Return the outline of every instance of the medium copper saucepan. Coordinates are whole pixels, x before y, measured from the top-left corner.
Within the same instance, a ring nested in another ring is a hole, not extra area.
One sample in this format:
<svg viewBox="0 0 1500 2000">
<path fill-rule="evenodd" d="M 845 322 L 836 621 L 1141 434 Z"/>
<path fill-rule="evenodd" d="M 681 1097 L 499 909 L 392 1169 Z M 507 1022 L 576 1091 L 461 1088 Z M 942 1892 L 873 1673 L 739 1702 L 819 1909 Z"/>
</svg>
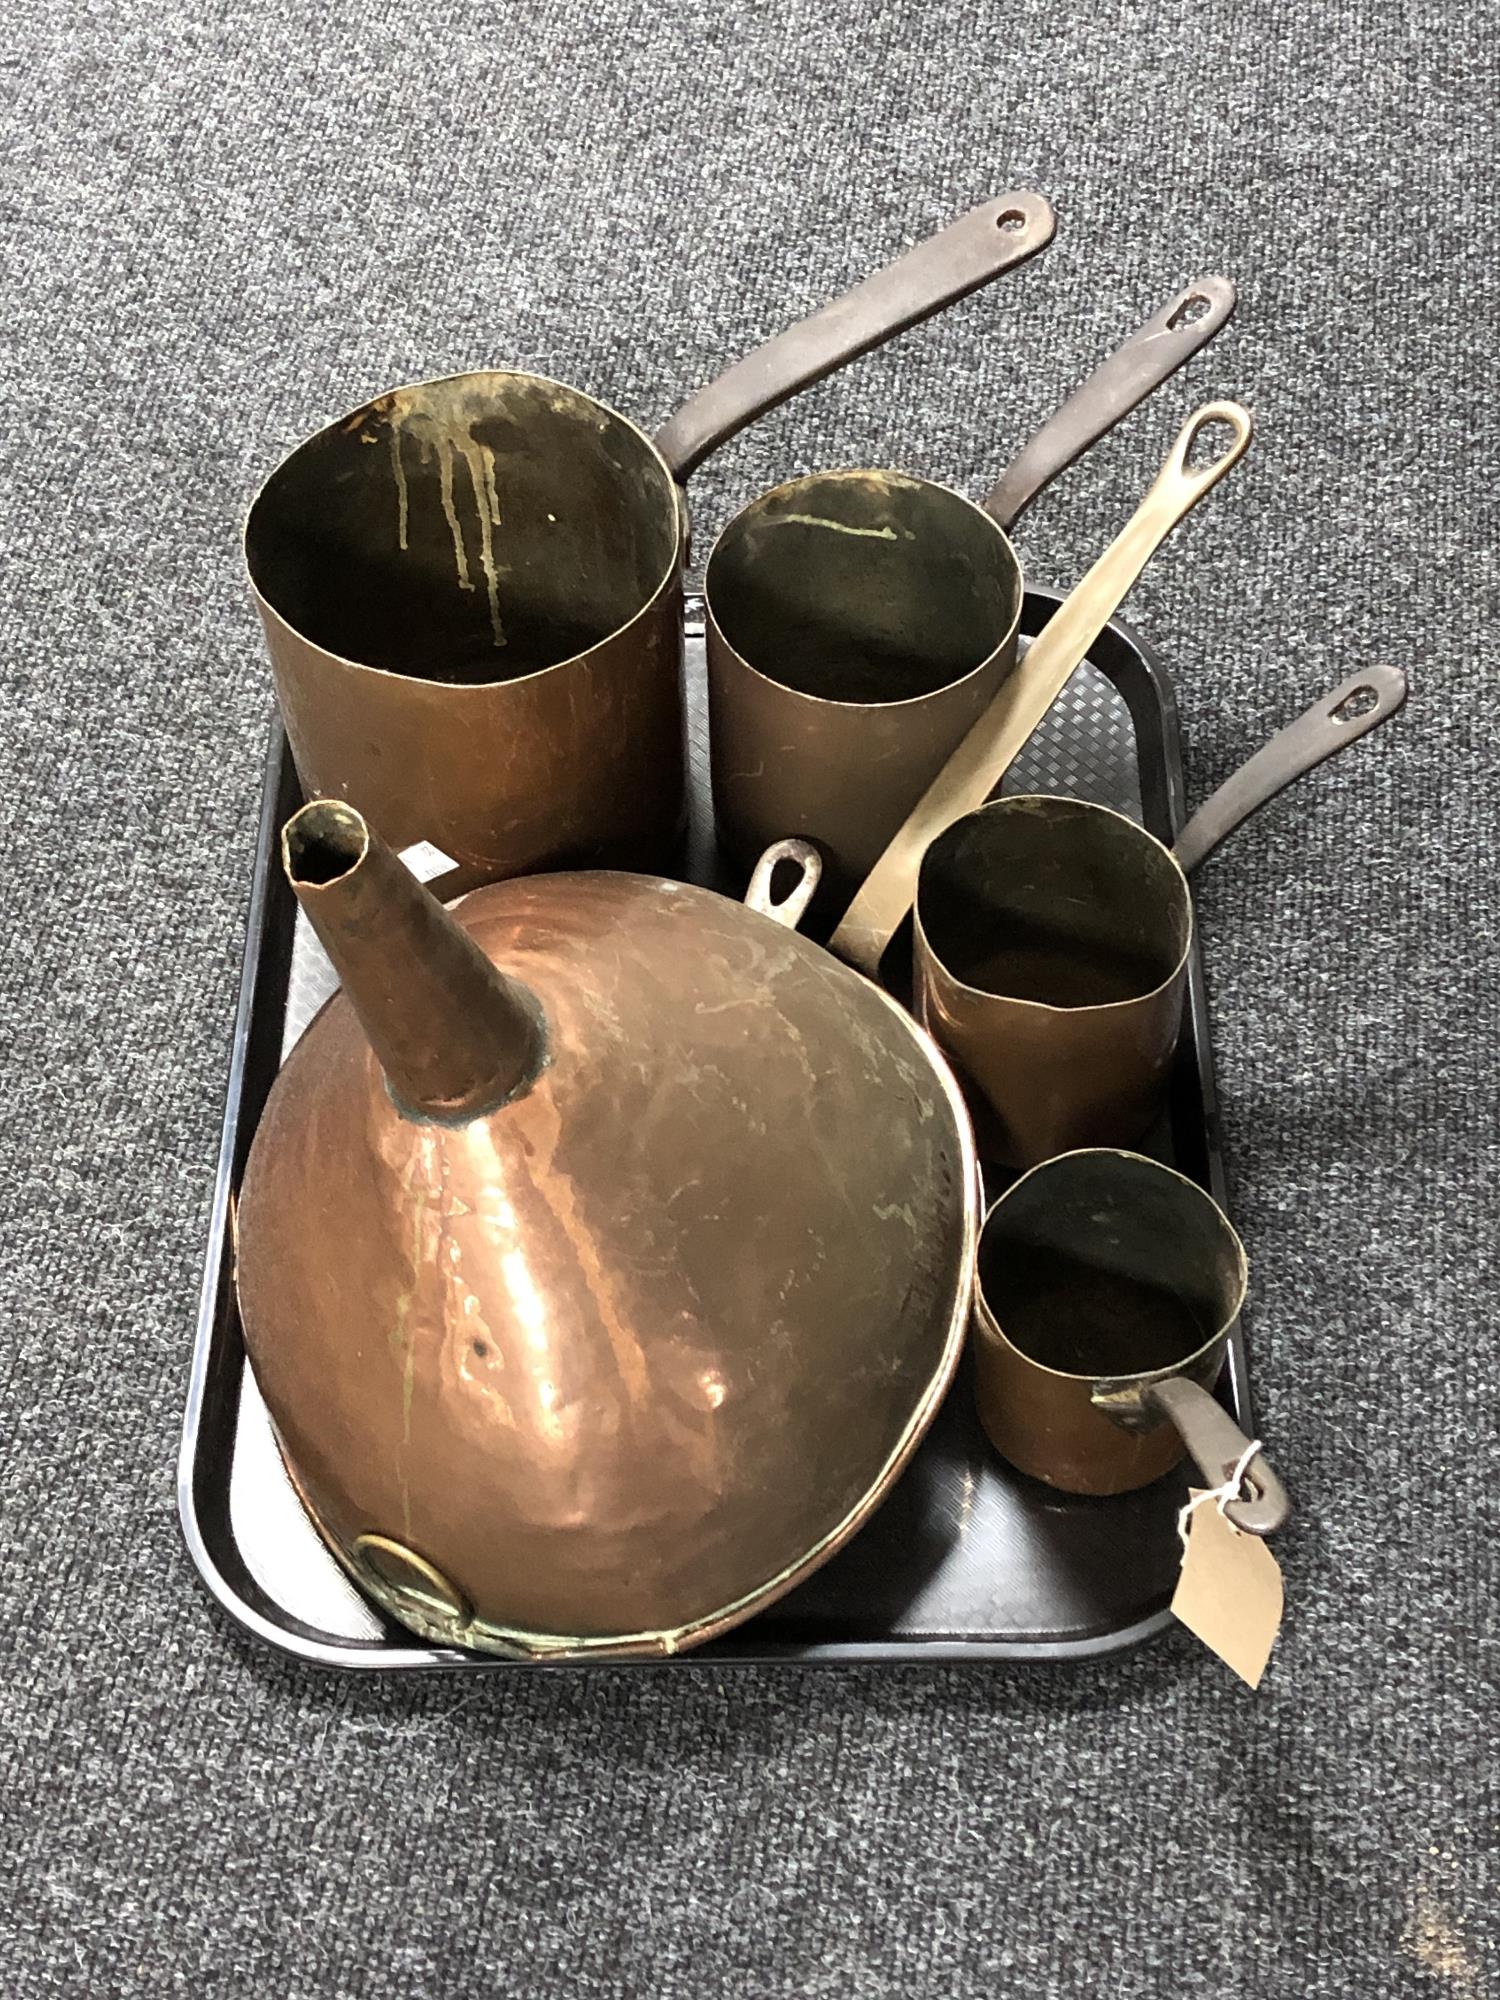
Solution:
<svg viewBox="0 0 1500 2000">
<path fill-rule="evenodd" d="M 677 1651 L 735 1624 L 791 1587 L 855 1532 L 901 1472 L 947 1389 L 967 1327 L 978 1219 L 977 1169 L 968 1118 L 952 1074 L 922 1030 L 883 993 L 791 929 L 815 877 L 816 851 L 786 842 L 757 874 L 750 907 L 660 877 L 601 872 L 530 876 L 479 889 L 445 909 L 346 804 L 321 800 L 294 816 L 283 837 L 287 874 L 344 985 L 289 1055 L 257 1127 L 237 1205 L 237 1287 L 248 1349 L 297 1489 L 340 1562 L 391 1615 L 432 1639 L 532 1657 Z M 776 860 L 808 878 L 778 897 Z"/>
<path fill-rule="evenodd" d="M 1135 822 L 1105 807 L 1071 798 L 1017 795 L 995 801 L 950 826 L 928 849 L 919 874 L 915 928 L 918 1014 L 973 1089 L 987 1156 L 1020 1167 L 1072 1148 L 1134 1141 L 1157 1115 L 1179 1034 L 1193 931 L 1188 873 L 1246 820 L 1301 775 L 1359 740 L 1401 708 L 1408 686 L 1400 669 L 1377 665 L 1347 679 L 1271 740 L 1204 803 L 1169 849 Z"/>
<path fill-rule="evenodd" d="M 1121 601 L 1165 538 L 1242 457 L 1253 436 L 1251 414 L 1237 403 L 1221 402 L 1203 406 L 1184 424 L 1157 477 L 1129 522 L 1054 614 L 895 832 L 832 935 L 830 949 L 874 978 L 890 942 L 912 906 L 920 863 L 930 843 L 958 818 L 983 804 L 1054 702 Z M 1188 458 L 1204 433 L 1222 425 L 1230 430 L 1230 443 L 1211 464 L 1191 465 Z"/>
<path fill-rule="evenodd" d="M 758 497 L 725 526 L 706 566 L 705 591 L 714 811 L 720 842 L 746 868 L 773 838 L 790 834 L 811 838 L 824 856 L 824 889 L 847 902 L 912 807 L 1013 669 L 1023 592 L 1022 569 L 1007 532 L 1046 485 L 1170 377 L 1227 322 L 1237 295 L 1227 278 L 1204 277 L 1177 294 L 1106 360 L 1032 440 L 979 506 L 952 489 L 894 471 L 841 469 L 800 477 Z"/>
<path fill-rule="evenodd" d="M 346 798 L 397 848 L 428 841 L 456 863 L 447 892 L 507 874 L 582 860 L 656 866 L 667 862 L 685 810 L 681 592 L 688 519 L 679 483 L 712 449 L 788 396 L 1034 255 L 1052 239 L 1054 214 L 1042 197 L 1025 191 L 990 201 L 742 361 L 694 397 L 654 439 L 584 392 L 528 373 L 483 371 L 396 388 L 332 423 L 298 447 L 265 482 L 248 515 L 244 548 L 294 756 L 305 790 Z"/>
</svg>

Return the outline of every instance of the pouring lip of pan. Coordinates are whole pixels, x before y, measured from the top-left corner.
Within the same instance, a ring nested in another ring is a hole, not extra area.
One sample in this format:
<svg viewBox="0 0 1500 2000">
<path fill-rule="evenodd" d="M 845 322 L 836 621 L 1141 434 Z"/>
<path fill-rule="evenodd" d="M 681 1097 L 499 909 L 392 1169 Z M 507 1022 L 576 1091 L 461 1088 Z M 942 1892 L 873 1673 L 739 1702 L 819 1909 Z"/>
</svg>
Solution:
<svg viewBox="0 0 1500 2000">
<path fill-rule="evenodd" d="M 704 621 L 750 675 L 813 708 L 854 712 L 898 712 L 949 694 L 976 679 L 1000 652 L 1017 640 L 1026 587 L 1021 564 L 1007 533 L 985 509 L 951 486 L 894 468 L 845 466 L 828 468 L 788 480 L 757 495 L 718 533 L 704 568 L 702 597 Z M 1014 562 L 1018 587 L 1011 621 L 989 652 L 968 671 L 924 692 L 889 701 L 860 702 L 813 694 L 780 680 L 750 660 L 725 633 L 714 610 L 712 598 L 712 567 L 732 529 L 744 515 L 781 495 L 822 480 L 850 475 L 892 480 L 906 487 L 918 487 L 941 494 L 980 517 L 1006 548 Z"/>
<path fill-rule="evenodd" d="M 1182 976 L 1192 956 L 1196 918 L 1188 879 L 1171 848 L 1138 821 L 1114 808 L 1061 794 L 1012 794 L 988 802 L 952 825 L 1003 805 L 1030 804 L 1040 800 L 1079 806 L 1122 822 L 1161 851 L 1177 870 L 1187 898 L 1188 922 L 1186 940 L 1174 968 L 1155 986 L 1119 1000 L 1087 1002 L 1071 1005 L 1042 1002 L 971 985 L 954 973 L 928 938 L 920 916 L 920 868 L 917 893 L 913 901 L 912 917 L 919 942 L 952 988 L 977 999 L 1002 1000 L 1008 1005 L 1027 1008 L 1040 1014 L 1075 1015 L 1082 1013 L 1103 1014 L 1113 1010 L 1137 1007 L 1162 995 Z M 919 867 L 924 867 L 932 848 L 952 828 L 945 828 L 930 844 Z"/>
<path fill-rule="evenodd" d="M 923 1054 L 950 1110 L 957 1139 L 963 1197 L 963 1226 L 950 1312 L 938 1360 L 923 1391 L 878 1475 L 840 1521 L 794 1562 L 733 1603 L 721 1605 L 688 1624 L 668 1630 L 582 1636 L 537 1633 L 474 1622 L 487 1642 L 469 1648 L 540 1660 L 635 1655 L 669 1656 L 685 1652 L 732 1629 L 794 1589 L 851 1539 L 886 1498 L 910 1462 L 953 1383 L 964 1348 L 977 1287 L 976 1256 L 981 1225 L 982 1194 L 976 1142 L 968 1109 L 950 1065 L 930 1035 L 883 988 L 871 988 Z M 300 1503 L 319 1528 L 325 1544 L 367 1597 L 373 1596 L 368 1576 L 355 1565 L 340 1540 L 323 1529 L 278 1435 L 277 1448 Z M 421 1635 L 436 1643 L 461 1645 L 466 1642 L 435 1626 Z"/>
<path fill-rule="evenodd" d="M 980 1227 L 980 1239 L 994 1214 L 1027 1180 L 1065 1161 L 1080 1157 L 1104 1155 L 1146 1165 L 1178 1181 L 1217 1210 L 1235 1245 L 1236 1277 L 1234 1306 L 1221 1327 L 1195 1349 L 1171 1364 L 1154 1370 L 1108 1374 L 1057 1369 L 1039 1360 L 1017 1345 L 1005 1330 L 986 1295 L 978 1274 L 977 1253 L 972 1293 L 983 1333 L 999 1340 L 1024 1363 L 1048 1376 L 1073 1383 L 1091 1385 L 1096 1389 L 1115 1384 L 1142 1390 L 1158 1382 L 1188 1374 L 1194 1366 L 1207 1360 L 1214 1349 L 1226 1341 L 1244 1305 L 1249 1281 L 1248 1258 L 1240 1237 L 1214 1197 L 1196 1181 L 1159 1161 L 1124 1148 L 1082 1147 L 1059 1154 L 1024 1171 L 989 1208 Z"/>
<path fill-rule="evenodd" d="M 681 572 L 687 518 L 684 492 L 649 434 L 611 405 L 571 384 L 524 369 L 483 368 L 401 383 L 302 436 L 265 477 L 247 509 L 240 533 L 241 556 L 252 593 L 263 613 L 302 644 L 355 671 L 406 684 L 440 686 L 456 697 L 484 695 L 499 687 L 521 686 L 567 667 L 624 637 L 654 612 Z M 440 388 L 466 379 L 488 377 L 524 381 L 560 391 L 591 404 L 635 436 L 656 463 L 677 508 L 678 535 L 664 573 L 636 612 L 620 626 L 574 654 L 524 673 L 489 682 L 440 683 L 427 680 L 422 676 L 351 658 L 301 632 L 261 591 L 249 545 L 252 525 L 273 481 L 305 449 L 327 435 L 344 430 L 393 397 Z"/>
</svg>

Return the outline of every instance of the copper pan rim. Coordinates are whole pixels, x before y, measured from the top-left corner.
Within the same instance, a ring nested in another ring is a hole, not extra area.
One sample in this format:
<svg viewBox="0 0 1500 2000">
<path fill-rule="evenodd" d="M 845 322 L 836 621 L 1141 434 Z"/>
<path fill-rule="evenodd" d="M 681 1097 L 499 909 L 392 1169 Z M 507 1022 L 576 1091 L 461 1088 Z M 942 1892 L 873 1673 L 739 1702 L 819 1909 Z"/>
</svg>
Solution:
<svg viewBox="0 0 1500 2000">
<path fill-rule="evenodd" d="M 589 404 L 634 435 L 659 467 L 676 506 L 678 531 L 673 553 L 660 579 L 635 613 L 625 623 L 578 652 L 525 673 L 490 682 L 440 683 L 456 697 L 489 695 L 495 688 L 525 685 L 560 671 L 617 642 L 654 615 L 681 572 L 687 515 L 681 488 L 653 440 L 637 424 L 610 405 L 571 384 L 523 369 L 472 369 L 398 384 L 302 436 L 263 480 L 245 513 L 240 532 L 241 554 L 251 594 L 263 615 L 304 645 L 347 668 L 394 682 L 428 684 L 423 677 L 349 658 L 303 633 L 260 591 L 248 543 L 252 522 L 273 481 L 301 451 L 329 434 L 342 431 L 390 397 L 439 389 L 461 381 L 494 378 L 532 383 L 563 392 Z"/>
<path fill-rule="evenodd" d="M 1117 820 L 1161 851 L 1176 869 L 1186 902 L 1188 921 L 1186 941 L 1175 965 L 1155 986 L 1114 1001 L 1085 1002 L 1074 1005 L 1041 1002 L 969 984 L 952 972 L 944 958 L 932 945 L 920 920 L 920 872 L 913 907 L 913 922 L 919 945 L 954 990 L 979 999 L 1002 1000 L 1008 1005 L 1027 1009 L 1038 1015 L 1072 1016 L 1084 1013 L 1099 1015 L 1134 1008 L 1161 996 L 1180 980 L 1190 960 L 1194 942 L 1196 919 L 1188 878 L 1170 848 L 1142 825 L 1128 816 L 1098 802 L 1051 794 L 1014 794 L 990 801 L 953 823 L 953 827 L 1000 807 L 1045 802 L 1087 807 L 1088 811 Z M 938 834 L 924 854 L 923 867 L 931 850 L 944 835 Z"/>
<path fill-rule="evenodd" d="M 1191 1352 L 1158 1369 L 1102 1377 L 1098 1371 L 1081 1372 L 1054 1368 L 1030 1355 L 1009 1337 L 991 1309 L 976 1271 L 973 1293 L 974 1314 L 984 1336 L 997 1342 L 1031 1369 L 1053 1378 L 1074 1383 L 1095 1383 L 1101 1380 L 1124 1381 L 1143 1387 L 1186 1374 L 1223 1346 L 1246 1300 L 1249 1280 L 1248 1255 L 1236 1230 L 1214 1197 L 1191 1178 L 1157 1160 L 1125 1148 L 1085 1147 L 1054 1155 L 1025 1170 L 988 1209 L 980 1233 L 1004 1202 L 1028 1180 L 1074 1158 L 1107 1156 L 1145 1166 L 1184 1185 L 1215 1211 L 1235 1250 L 1236 1279 L 1233 1309 L 1226 1316 L 1223 1325 Z"/>
<path fill-rule="evenodd" d="M 918 708 L 973 682 L 988 669 L 995 658 L 1017 642 L 1026 582 L 1021 562 L 1007 533 L 987 510 L 947 484 L 891 468 L 842 466 L 802 475 L 765 490 L 737 512 L 716 538 L 703 571 L 704 619 L 722 645 L 751 676 L 817 711 L 832 710 L 883 714 Z M 998 539 L 1014 570 L 1016 586 L 1014 613 L 1004 633 L 987 654 L 970 669 L 937 687 L 892 701 L 859 702 L 812 694 L 777 678 L 749 660 L 726 635 L 713 609 L 712 576 L 714 560 L 739 522 L 764 504 L 803 486 L 848 474 L 867 476 L 871 473 L 936 493 L 977 515 Z"/>
</svg>

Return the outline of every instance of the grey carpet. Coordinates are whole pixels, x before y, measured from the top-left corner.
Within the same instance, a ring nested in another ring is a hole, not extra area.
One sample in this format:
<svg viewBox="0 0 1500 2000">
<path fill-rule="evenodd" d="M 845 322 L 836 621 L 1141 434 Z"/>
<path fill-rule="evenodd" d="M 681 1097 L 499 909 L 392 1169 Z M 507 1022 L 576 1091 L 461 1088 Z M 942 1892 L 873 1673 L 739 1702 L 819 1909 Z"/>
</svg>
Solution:
<svg viewBox="0 0 1500 2000">
<path fill-rule="evenodd" d="M 1416 0 L 1211 0 L 1093 10 L 840 0 L 773 5 L 268 6 L 15 0 L 4 50 L 3 756 L 4 1330 L 0 1345 L 0 1959 L 10 1994 L 1434 1996 L 1496 1992 L 1495 1321 L 1497 728 L 1496 10 Z M 1071 581 L 1125 513 L 1193 396 L 1241 392 L 1261 418 L 1254 455 L 1163 555 L 1130 609 L 1177 671 L 1197 793 L 1328 683 L 1375 656 L 1407 664 L 1416 694 L 1400 722 L 1287 797 L 1206 870 L 1201 885 L 1235 1212 L 1250 1245 L 1261 1416 L 1302 1508 L 1283 1545 L 1289 1620 L 1267 1684 L 1253 1699 L 1180 1633 L 1140 1656 L 1080 1671 L 565 1673 L 377 1686 L 291 1669 L 225 1629 L 189 1571 L 173 1515 L 173 1471 L 240 941 L 269 688 L 237 564 L 237 523 L 257 480 L 305 430 L 392 381 L 500 359 L 562 375 L 653 421 L 725 357 L 975 200 L 1026 181 L 1054 196 L 1063 225 L 1048 257 L 744 436 L 696 482 L 702 535 L 764 482 L 825 462 L 896 462 L 981 490 L 1007 452 L 1130 322 L 1199 269 L 1225 268 L 1243 287 L 1237 327 L 1171 392 L 1040 504 L 1021 537 L 1038 580 Z"/>
</svg>

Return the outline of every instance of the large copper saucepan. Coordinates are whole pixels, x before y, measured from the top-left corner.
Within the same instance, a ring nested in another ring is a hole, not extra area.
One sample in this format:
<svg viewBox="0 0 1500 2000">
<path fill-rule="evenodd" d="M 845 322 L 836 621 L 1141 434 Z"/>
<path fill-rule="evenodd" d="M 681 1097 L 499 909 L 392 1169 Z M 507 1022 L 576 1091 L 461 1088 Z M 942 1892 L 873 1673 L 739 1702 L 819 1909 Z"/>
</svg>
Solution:
<svg viewBox="0 0 1500 2000">
<path fill-rule="evenodd" d="M 824 861 L 823 892 L 833 910 L 844 906 L 963 736 L 982 714 L 1015 664 L 1023 592 L 1022 569 L 1007 532 L 1047 485 L 1183 366 L 1229 320 L 1237 295 L 1229 279 L 1209 275 L 1178 292 L 1105 360 L 1030 441 L 979 506 L 952 488 L 891 470 L 834 469 L 794 479 L 758 497 L 729 521 L 715 544 L 704 576 L 715 821 L 722 845 L 746 867 L 775 838 L 798 834 L 815 841 Z"/>
<path fill-rule="evenodd" d="M 690 400 L 654 439 L 583 391 L 514 370 L 474 372 L 393 389 L 327 426 L 296 448 L 264 484 L 248 515 L 244 549 L 303 788 L 352 802 L 396 849 L 427 841 L 457 864 L 443 884 L 449 893 L 510 873 L 577 863 L 664 866 L 682 822 L 685 796 L 680 603 L 688 518 L 679 483 L 716 446 L 800 389 L 1027 259 L 1051 241 L 1055 217 L 1041 196 L 1023 191 L 986 203 L 739 363 Z"/>
<path fill-rule="evenodd" d="M 282 1068 L 255 1136 L 237 1205 L 237 1286 L 248 1348 L 295 1484 L 333 1552 L 385 1610 L 429 1639 L 532 1657 L 672 1653 L 734 1625 L 791 1587 L 855 1533 L 902 1470 L 948 1386 L 965 1333 L 978 1224 L 977 1173 L 969 1122 L 951 1073 L 923 1031 L 875 986 L 790 929 L 811 891 L 817 855 L 799 842 L 773 851 L 752 887 L 753 908 L 654 876 L 589 872 L 510 879 L 443 907 L 344 803 L 318 801 L 288 822 L 283 855 L 293 888 L 344 981 Z M 792 854 L 810 873 L 793 894 L 772 903 L 772 861 Z"/>
</svg>

